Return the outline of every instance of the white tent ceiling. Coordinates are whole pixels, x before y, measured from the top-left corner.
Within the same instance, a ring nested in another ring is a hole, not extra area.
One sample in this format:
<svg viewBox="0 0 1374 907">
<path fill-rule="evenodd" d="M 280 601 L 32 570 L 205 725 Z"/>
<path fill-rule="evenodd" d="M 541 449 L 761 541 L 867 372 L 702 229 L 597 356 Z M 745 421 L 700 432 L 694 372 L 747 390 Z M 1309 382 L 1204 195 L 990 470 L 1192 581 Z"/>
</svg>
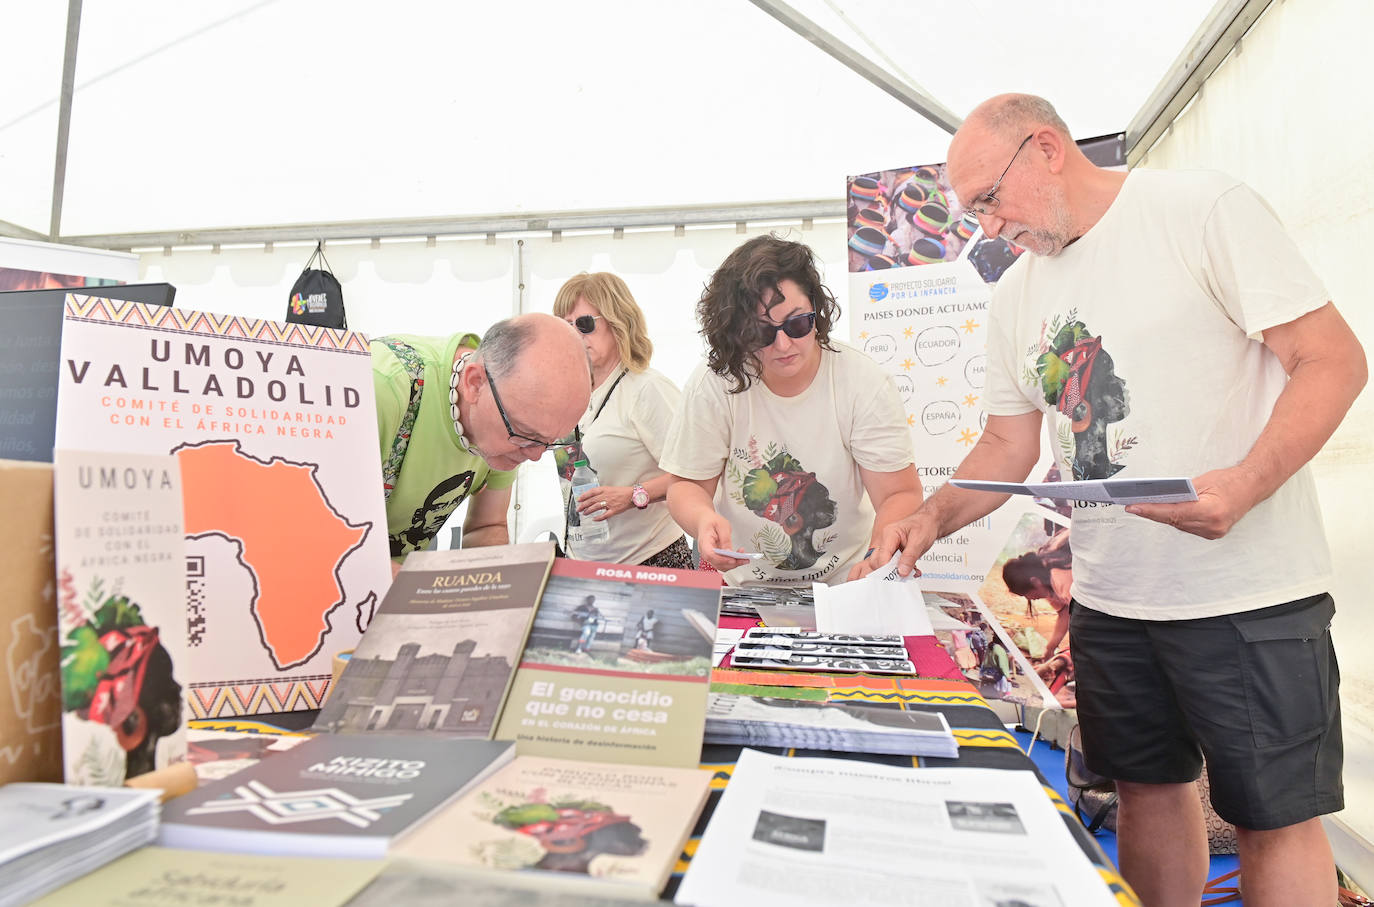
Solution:
<svg viewBox="0 0 1374 907">
<path fill-rule="evenodd" d="M 218 228 L 370 221 L 442 220 L 634 209 L 709 209 L 726 219 L 754 205 L 841 212 L 844 175 L 943 157 L 949 134 L 769 14 L 768 6 L 796 12 L 917 97 L 923 91 L 957 118 L 990 93 L 1017 89 L 1050 95 L 1078 136 L 1123 131 L 1213 9 L 1212 0 L 1157 0 L 1149 5 L 1091 4 L 1067 0 L 1014 4 L 992 0 L 754 0 L 603 0 L 488 3 L 393 0 L 383 4 L 269 0 L 186 3 L 179 0 L 83 0 L 57 239 L 102 244 Z M 9 39 L 0 63 L 0 222 L 50 236 L 68 3 L 43 0 L 0 7 L 0 31 Z"/>
</svg>

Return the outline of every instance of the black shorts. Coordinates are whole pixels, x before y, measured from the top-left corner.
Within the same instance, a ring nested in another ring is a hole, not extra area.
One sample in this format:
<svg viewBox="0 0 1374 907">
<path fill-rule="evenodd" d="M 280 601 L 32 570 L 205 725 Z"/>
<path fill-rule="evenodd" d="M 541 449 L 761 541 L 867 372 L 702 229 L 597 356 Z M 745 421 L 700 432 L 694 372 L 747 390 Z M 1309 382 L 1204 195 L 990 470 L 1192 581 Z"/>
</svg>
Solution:
<svg viewBox="0 0 1374 907">
<path fill-rule="evenodd" d="M 1077 706 L 1087 767 L 1106 777 L 1137 783 L 1186 783 L 1198 778 L 1205 754 L 1214 809 L 1225 820 L 1244 828 L 1261 830 L 1284 827 L 1343 808 L 1342 741 L 1338 696 L 1339 674 L 1329 627 L 1335 603 L 1324 594 L 1262 609 L 1202 619 L 1154 622 L 1114 617 L 1072 601 L 1070 637 L 1077 682 Z"/>
</svg>

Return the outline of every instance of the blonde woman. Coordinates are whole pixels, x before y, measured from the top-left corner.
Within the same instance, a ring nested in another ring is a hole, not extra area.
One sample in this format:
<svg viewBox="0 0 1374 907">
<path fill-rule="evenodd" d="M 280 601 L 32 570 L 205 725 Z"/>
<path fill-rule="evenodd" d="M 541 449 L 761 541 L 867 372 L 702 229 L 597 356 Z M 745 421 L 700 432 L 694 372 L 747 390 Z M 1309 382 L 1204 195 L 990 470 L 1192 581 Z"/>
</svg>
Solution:
<svg viewBox="0 0 1374 907">
<path fill-rule="evenodd" d="M 670 477 L 657 467 L 664 438 L 680 406 L 680 391 L 670 379 L 649 367 L 653 346 L 647 335 L 644 315 L 624 281 L 613 273 L 580 273 L 569 280 L 558 290 L 553 313 L 575 327 L 584 341 L 592 368 L 593 391 L 588 409 L 579 422 L 573 445 L 556 453 L 562 479 L 569 480 L 576 460 L 583 455 L 598 475 L 601 486 L 568 503 L 585 520 L 609 522 L 609 538 L 596 542 L 569 542 L 569 555 L 580 559 L 675 568 L 692 568 L 691 552 L 683 534 L 667 510 L 666 492 Z"/>
</svg>

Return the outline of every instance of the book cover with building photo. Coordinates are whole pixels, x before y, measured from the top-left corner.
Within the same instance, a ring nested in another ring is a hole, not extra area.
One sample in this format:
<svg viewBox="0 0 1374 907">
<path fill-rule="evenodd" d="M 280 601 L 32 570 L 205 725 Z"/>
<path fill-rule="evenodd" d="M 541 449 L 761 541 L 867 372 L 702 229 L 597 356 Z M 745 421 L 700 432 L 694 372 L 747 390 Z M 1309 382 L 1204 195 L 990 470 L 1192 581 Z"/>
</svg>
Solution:
<svg viewBox="0 0 1374 907">
<path fill-rule="evenodd" d="M 464 737 L 491 737 L 553 560 L 553 542 L 410 553 L 315 721 L 316 731 L 351 733 L 411 733 L 425 731 Z"/>
<path fill-rule="evenodd" d="M 55 458 L 55 522 L 64 772 L 68 784 L 118 786 L 128 779 L 187 759 L 184 689 L 187 669 L 186 567 L 180 470 L 175 456 L 66 450 L 58 449 Z"/>
<path fill-rule="evenodd" d="M 721 588 L 717 574 L 561 559 L 555 562 L 495 737 L 515 740 L 519 754 L 651 765 L 697 766 L 699 758 Z"/>
</svg>

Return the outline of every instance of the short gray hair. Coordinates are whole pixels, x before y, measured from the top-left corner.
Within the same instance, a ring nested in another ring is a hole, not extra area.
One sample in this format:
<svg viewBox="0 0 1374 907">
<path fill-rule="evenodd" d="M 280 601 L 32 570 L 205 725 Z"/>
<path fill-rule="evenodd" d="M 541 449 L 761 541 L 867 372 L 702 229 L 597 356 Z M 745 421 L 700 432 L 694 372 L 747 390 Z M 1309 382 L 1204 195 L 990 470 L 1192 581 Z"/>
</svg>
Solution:
<svg viewBox="0 0 1374 907">
<path fill-rule="evenodd" d="M 985 113 L 987 127 L 1009 141 L 1018 141 L 1026 134 L 1040 127 L 1049 126 L 1072 142 L 1072 136 L 1068 127 L 1050 102 L 1038 96 L 1026 94 L 1013 94 L 997 101 Z"/>
<path fill-rule="evenodd" d="M 502 379 L 514 371 L 519 356 L 533 341 L 535 328 L 527 321 L 522 321 L 516 318 L 507 318 L 493 324 L 483 336 L 479 348 L 480 359 L 494 379 Z"/>
</svg>

